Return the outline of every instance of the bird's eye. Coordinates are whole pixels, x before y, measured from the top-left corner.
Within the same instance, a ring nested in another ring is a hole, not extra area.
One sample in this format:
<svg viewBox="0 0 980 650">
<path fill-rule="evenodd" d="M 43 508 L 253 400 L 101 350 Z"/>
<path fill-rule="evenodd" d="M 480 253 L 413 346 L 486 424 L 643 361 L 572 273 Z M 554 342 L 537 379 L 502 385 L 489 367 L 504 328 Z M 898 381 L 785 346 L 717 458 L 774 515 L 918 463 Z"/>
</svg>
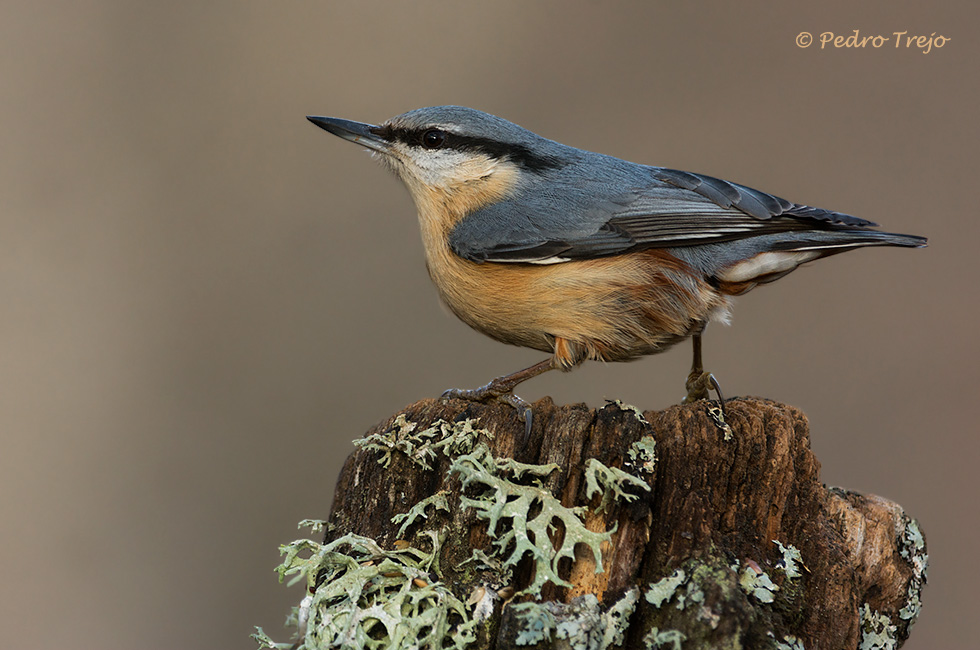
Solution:
<svg viewBox="0 0 980 650">
<path fill-rule="evenodd" d="M 446 140 L 446 134 L 444 131 L 437 129 L 429 129 L 422 134 L 421 142 L 424 147 L 428 149 L 437 149 L 443 146 Z"/>
</svg>

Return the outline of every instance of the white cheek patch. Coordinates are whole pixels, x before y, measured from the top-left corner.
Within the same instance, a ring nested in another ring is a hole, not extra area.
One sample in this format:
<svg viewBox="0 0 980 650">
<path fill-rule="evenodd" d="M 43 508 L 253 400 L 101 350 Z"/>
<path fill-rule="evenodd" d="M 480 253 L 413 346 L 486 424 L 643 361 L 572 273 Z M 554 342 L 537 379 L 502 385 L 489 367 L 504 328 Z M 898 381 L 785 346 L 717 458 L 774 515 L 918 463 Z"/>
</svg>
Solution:
<svg viewBox="0 0 980 650">
<path fill-rule="evenodd" d="M 460 151 L 446 150 L 426 152 L 413 158 L 415 172 L 420 180 L 426 185 L 432 187 L 445 187 L 467 179 L 460 177 L 468 175 L 465 169 L 473 164 L 473 156 Z"/>
<path fill-rule="evenodd" d="M 498 171 L 502 163 L 484 154 L 449 149 L 439 150 L 427 150 L 417 147 L 408 147 L 401 145 L 396 148 L 395 156 L 403 166 L 399 174 L 405 177 L 409 175 L 424 187 L 449 189 L 464 183 L 482 179 Z"/>
<path fill-rule="evenodd" d="M 788 251 L 786 252 L 764 252 L 737 263 L 716 274 L 717 278 L 725 282 L 739 283 L 749 281 L 756 278 L 774 273 L 788 272 L 800 265 L 819 257 L 820 253 L 816 251 Z"/>
</svg>

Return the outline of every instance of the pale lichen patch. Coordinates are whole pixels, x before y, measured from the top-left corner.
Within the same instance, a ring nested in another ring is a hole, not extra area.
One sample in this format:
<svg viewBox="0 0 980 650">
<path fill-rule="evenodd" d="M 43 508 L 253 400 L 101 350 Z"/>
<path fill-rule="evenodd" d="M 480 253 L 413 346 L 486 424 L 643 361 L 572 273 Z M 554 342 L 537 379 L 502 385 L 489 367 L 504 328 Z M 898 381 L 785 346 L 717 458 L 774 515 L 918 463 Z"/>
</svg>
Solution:
<svg viewBox="0 0 980 650">
<path fill-rule="evenodd" d="M 567 604 L 555 602 L 528 602 L 513 606 L 520 628 L 515 641 L 516 645 L 534 645 L 543 641 L 560 640 L 565 642 L 560 647 L 568 647 L 574 650 L 606 650 L 623 643 L 626 629 L 639 597 L 638 590 L 633 588 L 604 612 L 596 596 L 588 594 L 573 599 Z"/>
<path fill-rule="evenodd" d="M 608 467 L 593 458 L 588 461 L 585 472 L 586 484 L 586 497 L 591 500 L 594 496 L 601 493 L 602 498 L 596 512 L 602 512 L 611 505 L 616 499 L 620 499 L 628 503 L 636 500 L 639 496 L 628 492 L 624 489 L 628 486 L 649 492 L 651 488 L 646 482 L 620 469 L 613 467 Z"/>
<path fill-rule="evenodd" d="M 910 626 L 914 623 L 921 609 L 921 594 L 923 587 L 927 580 L 928 558 L 924 536 L 916 520 L 904 514 L 897 524 L 899 530 L 896 531 L 899 542 L 900 555 L 907 561 L 913 573 L 908 585 L 906 595 L 906 600 L 899 612 L 900 619 L 909 621 Z"/>
<path fill-rule="evenodd" d="M 304 519 L 299 522 L 297 526 L 299 528 L 309 527 L 311 533 L 322 533 L 332 529 L 332 524 L 324 520 L 316 519 Z"/>
<path fill-rule="evenodd" d="M 612 400 L 606 399 L 608 404 L 614 405 L 624 412 L 629 412 L 642 424 L 648 426 L 651 424 L 647 421 L 642 412 L 638 407 L 628 404 L 619 399 Z"/>
<path fill-rule="evenodd" d="M 401 538 L 408 528 L 413 525 L 417 518 L 427 519 L 425 511 L 431 505 L 435 511 L 441 510 L 445 512 L 449 512 L 449 507 L 447 499 L 448 491 L 442 490 L 424 499 L 413 506 L 407 513 L 398 514 L 390 518 L 393 524 L 402 523 L 396 535 Z"/>
<path fill-rule="evenodd" d="M 605 650 L 611 647 L 623 644 L 625 633 L 629 626 L 629 620 L 635 610 L 639 597 L 639 589 L 634 587 L 627 592 L 608 609 L 603 616 L 603 635 L 599 650 Z"/>
<path fill-rule="evenodd" d="M 775 599 L 775 593 L 779 588 L 769 577 L 766 573 L 746 563 L 739 575 L 739 586 L 745 593 L 764 603 L 772 603 Z"/>
<path fill-rule="evenodd" d="M 860 610 L 861 639 L 858 650 L 893 650 L 899 646 L 896 636 L 896 626 L 892 624 L 888 616 L 872 610 L 866 602 Z"/>
<path fill-rule="evenodd" d="M 491 537 L 495 555 L 501 559 L 504 567 L 514 567 L 523 557 L 530 555 L 534 563 L 534 576 L 530 585 L 521 593 L 539 595 L 542 587 L 548 582 L 565 587 L 572 586 L 558 574 L 559 563 L 564 559 L 575 561 L 574 548 L 581 544 L 590 549 L 596 564 L 596 574 L 602 571 L 601 543 L 609 541 L 615 529 L 605 532 L 589 531 L 582 520 L 585 507 L 567 508 L 540 482 L 558 467 L 554 465 L 528 465 L 508 459 L 495 459 L 485 444 L 480 442 L 473 452 L 456 458 L 448 471 L 460 476 L 464 490 L 476 490 L 472 496 L 462 495 L 461 507 L 473 509 L 478 517 L 488 522 L 487 534 Z M 564 528 L 561 545 L 556 549 L 548 535 L 558 524 Z"/>
<path fill-rule="evenodd" d="M 684 584 L 686 579 L 686 573 L 681 569 L 677 569 L 673 574 L 649 585 L 645 594 L 645 599 L 655 607 L 659 608 L 665 603 L 670 601 L 680 586 Z"/>
<path fill-rule="evenodd" d="M 682 643 L 688 638 L 685 634 L 679 630 L 672 629 L 660 631 L 657 627 L 653 627 L 645 636 L 643 640 L 645 647 L 649 650 L 656 650 L 669 648 L 672 650 L 682 650 Z"/>
<path fill-rule="evenodd" d="M 655 467 L 656 461 L 656 441 L 653 436 L 649 436 L 642 437 L 631 445 L 627 452 L 628 459 L 627 464 L 636 471 L 641 473 L 648 474 L 652 473 Z"/>
<path fill-rule="evenodd" d="M 776 539 L 771 541 L 778 546 L 782 555 L 781 560 L 777 561 L 775 568 L 783 570 L 788 579 L 793 579 L 802 576 L 800 568 L 805 569 L 800 551 L 792 545 L 784 545 Z"/>
<path fill-rule="evenodd" d="M 787 635 L 780 639 L 776 639 L 775 635 L 771 630 L 766 634 L 775 641 L 775 650 L 806 650 L 802 640 L 792 635 Z"/>
<path fill-rule="evenodd" d="M 477 428 L 475 420 L 468 418 L 454 423 L 438 420 L 426 429 L 416 432 L 419 423 L 408 421 L 404 414 L 399 414 L 386 431 L 372 434 L 362 439 L 355 440 L 354 444 L 362 449 L 382 452 L 378 462 L 388 468 L 395 452 L 401 452 L 412 462 L 426 470 L 432 470 L 431 462 L 441 453 L 451 456 L 472 451 L 478 439 L 482 435 L 493 439 L 493 434 L 489 430 Z"/>
<path fill-rule="evenodd" d="M 522 627 L 515 638 L 515 645 L 535 645 L 542 642 L 550 641 L 557 626 L 557 621 L 545 603 L 527 602 L 512 606 Z"/>
<path fill-rule="evenodd" d="M 277 569 L 281 579 L 292 575 L 291 584 L 305 579 L 309 593 L 297 618 L 297 625 L 306 619 L 298 649 L 305 650 L 334 647 L 368 650 L 411 646 L 464 649 L 475 640 L 476 621 L 469 616 L 464 605 L 446 585 L 433 579 L 429 572 L 437 561 L 438 547 L 435 543 L 431 554 L 412 547 L 396 551 L 385 551 L 374 540 L 353 534 L 348 534 L 325 545 L 308 540 L 299 540 L 280 547 L 285 559 Z M 260 630 L 254 636 L 262 648 L 290 647 L 274 643 Z"/>
</svg>

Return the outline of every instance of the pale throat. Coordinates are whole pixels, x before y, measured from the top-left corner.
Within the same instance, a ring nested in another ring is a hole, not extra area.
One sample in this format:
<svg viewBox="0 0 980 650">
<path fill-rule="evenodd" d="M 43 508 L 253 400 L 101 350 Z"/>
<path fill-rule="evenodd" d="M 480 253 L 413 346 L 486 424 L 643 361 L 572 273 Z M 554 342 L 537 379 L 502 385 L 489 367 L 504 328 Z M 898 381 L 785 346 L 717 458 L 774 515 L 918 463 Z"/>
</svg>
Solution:
<svg viewBox="0 0 980 650">
<path fill-rule="evenodd" d="M 519 173 L 516 166 L 509 161 L 503 161 L 484 156 L 470 156 L 455 165 L 446 173 L 436 174 L 431 170 L 404 170 L 401 176 L 416 203 L 424 246 L 430 264 L 437 261 L 432 258 L 451 253 L 448 246 L 448 236 L 455 225 L 467 215 L 509 197 L 515 189 Z"/>
</svg>

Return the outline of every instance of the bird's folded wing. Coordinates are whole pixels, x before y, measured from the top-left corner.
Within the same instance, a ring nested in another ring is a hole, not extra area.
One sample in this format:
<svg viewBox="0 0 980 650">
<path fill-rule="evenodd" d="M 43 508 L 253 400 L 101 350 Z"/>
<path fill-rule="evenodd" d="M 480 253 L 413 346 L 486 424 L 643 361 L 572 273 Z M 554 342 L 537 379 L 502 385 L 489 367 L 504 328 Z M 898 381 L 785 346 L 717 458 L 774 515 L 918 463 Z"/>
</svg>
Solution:
<svg viewBox="0 0 980 650">
<path fill-rule="evenodd" d="M 660 168 L 645 168 L 642 174 L 626 179 L 626 188 L 622 179 L 593 179 L 582 181 L 580 175 L 567 184 L 555 179 L 522 192 L 515 197 L 478 210 L 462 219 L 450 234 L 450 246 L 459 255 L 471 261 L 549 263 L 606 256 L 637 249 L 691 246 L 793 231 L 873 228 L 877 224 L 845 214 L 796 204 L 769 194 L 708 176 Z"/>
</svg>

